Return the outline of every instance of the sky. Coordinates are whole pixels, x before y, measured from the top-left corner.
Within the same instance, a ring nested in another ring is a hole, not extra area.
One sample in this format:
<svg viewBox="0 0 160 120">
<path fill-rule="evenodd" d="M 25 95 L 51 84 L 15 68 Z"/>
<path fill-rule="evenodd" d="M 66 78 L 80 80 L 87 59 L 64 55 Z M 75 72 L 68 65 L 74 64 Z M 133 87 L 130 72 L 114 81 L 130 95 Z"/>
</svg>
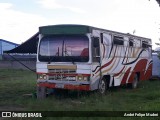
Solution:
<svg viewBox="0 0 160 120">
<path fill-rule="evenodd" d="M 153 49 L 156 48 L 155 42 L 159 42 L 160 36 L 160 8 L 156 1 L 157 0 L 0 0 L 0 39 L 6 40 L 20 44 L 28 39 L 35 34 L 40 26 L 62 24 L 77 24 L 88 25 L 101 28 L 120 32 L 133 34 L 133 30 L 135 35 L 143 37 L 152 38 Z"/>
</svg>

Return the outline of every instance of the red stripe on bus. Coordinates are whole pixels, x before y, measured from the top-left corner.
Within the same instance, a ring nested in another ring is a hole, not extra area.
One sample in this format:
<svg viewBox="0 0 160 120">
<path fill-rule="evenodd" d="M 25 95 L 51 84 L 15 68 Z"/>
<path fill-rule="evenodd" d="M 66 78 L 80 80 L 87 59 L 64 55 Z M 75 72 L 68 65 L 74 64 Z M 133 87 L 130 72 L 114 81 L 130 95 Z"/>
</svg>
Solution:
<svg viewBox="0 0 160 120">
<path fill-rule="evenodd" d="M 117 50 L 117 46 L 115 50 L 114 56 L 111 61 L 110 61 L 97 70 L 98 71 L 94 74 L 98 74 L 96 73 L 98 72 L 105 67 L 106 67 L 112 63 L 115 57 L 116 52 Z"/>
<path fill-rule="evenodd" d="M 114 76 L 115 77 L 122 73 L 123 69 L 124 71 L 125 65 L 118 74 L 117 72 Z"/>
<path fill-rule="evenodd" d="M 63 89 L 76 90 L 80 90 L 89 91 L 90 90 L 90 86 L 88 85 L 74 85 L 68 84 L 64 84 L 64 88 L 60 88 Z M 54 83 L 38 83 L 38 86 L 50 88 L 56 88 L 56 84 Z"/>
<path fill-rule="evenodd" d="M 112 60 L 107 63 L 100 68 L 99 68 L 95 74 L 96 74 L 102 69 L 105 67 L 106 67 L 112 63 L 115 57 L 113 57 Z"/>
<path fill-rule="evenodd" d="M 125 73 L 121 82 L 121 84 L 126 84 L 126 81 L 130 72 L 131 68 L 131 66 Z"/>
</svg>

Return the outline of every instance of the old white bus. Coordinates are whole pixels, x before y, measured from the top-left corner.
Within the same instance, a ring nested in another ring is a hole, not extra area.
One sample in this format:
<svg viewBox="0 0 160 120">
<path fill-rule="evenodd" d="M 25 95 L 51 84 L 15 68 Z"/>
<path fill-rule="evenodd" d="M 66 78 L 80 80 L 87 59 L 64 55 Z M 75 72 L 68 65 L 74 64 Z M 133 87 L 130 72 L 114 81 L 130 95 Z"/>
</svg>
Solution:
<svg viewBox="0 0 160 120">
<path fill-rule="evenodd" d="M 134 35 L 128 34 L 97 28 L 91 26 L 81 25 L 53 25 L 49 26 L 43 26 L 39 28 L 39 40 L 37 54 L 37 71 L 38 76 L 37 81 L 37 98 L 46 98 L 46 91 L 48 88 L 53 89 L 57 89 L 80 90 L 89 91 L 98 90 L 102 94 L 106 93 L 109 87 L 115 86 L 119 86 L 123 84 L 129 84 L 132 88 L 136 88 L 138 81 L 142 80 L 146 80 L 151 77 L 152 69 L 151 44 L 151 39 L 140 37 Z"/>
</svg>

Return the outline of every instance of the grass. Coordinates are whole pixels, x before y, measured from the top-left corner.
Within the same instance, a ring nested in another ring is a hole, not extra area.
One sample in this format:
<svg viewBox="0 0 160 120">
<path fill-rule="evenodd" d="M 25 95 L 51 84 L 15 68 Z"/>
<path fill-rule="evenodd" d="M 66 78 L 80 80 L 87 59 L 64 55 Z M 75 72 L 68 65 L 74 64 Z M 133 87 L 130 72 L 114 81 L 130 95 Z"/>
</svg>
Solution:
<svg viewBox="0 0 160 120">
<path fill-rule="evenodd" d="M 156 80 L 152 81 L 143 81 L 139 83 L 139 87 L 136 89 L 129 89 L 125 87 L 115 87 L 110 89 L 107 95 L 103 96 L 98 95 L 96 92 L 92 92 L 88 93 L 84 92 L 76 92 L 72 91 L 67 94 L 53 95 L 44 100 L 38 100 L 33 97 L 24 95 L 27 94 L 31 94 L 36 92 L 36 77 L 35 73 L 28 71 L 22 70 L 0 69 L 0 112 L 5 110 L 9 111 L 13 110 L 26 111 L 33 111 L 31 110 L 40 111 L 160 111 L 160 81 Z M 95 118 L 75 118 L 65 117 L 55 118 L 56 119 L 83 119 L 93 119 L 97 120 L 99 118 L 93 117 Z M 108 117 L 107 119 L 114 120 L 125 119 L 129 120 L 135 118 L 130 117 L 124 118 Z M 150 117 L 148 118 L 141 118 L 146 120 L 155 119 Z M 42 118 L 42 120 L 46 119 L 51 120 L 54 118 Z M 100 117 L 99 119 L 105 120 L 106 118 Z M 22 118 L 16 118 L 13 120 L 19 120 Z M 30 120 L 27 117 L 26 120 Z M 140 119 L 140 118 L 136 118 L 136 119 Z"/>
</svg>

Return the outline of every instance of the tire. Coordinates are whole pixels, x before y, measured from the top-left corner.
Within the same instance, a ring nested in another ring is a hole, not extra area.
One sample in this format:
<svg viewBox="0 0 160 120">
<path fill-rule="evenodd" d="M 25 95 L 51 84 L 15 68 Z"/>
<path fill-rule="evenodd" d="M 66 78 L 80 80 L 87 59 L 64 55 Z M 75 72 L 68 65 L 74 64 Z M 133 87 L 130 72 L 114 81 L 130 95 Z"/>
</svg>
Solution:
<svg viewBox="0 0 160 120">
<path fill-rule="evenodd" d="M 43 87 L 37 86 L 37 99 L 45 99 L 46 97 L 47 88 L 45 87 Z"/>
<path fill-rule="evenodd" d="M 108 85 L 106 79 L 104 79 L 104 78 L 100 80 L 98 87 L 98 93 L 102 95 L 106 94 L 106 93 L 108 89 Z"/>
<path fill-rule="evenodd" d="M 139 79 L 137 74 L 135 74 L 134 77 L 133 81 L 130 86 L 131 86 L 132 90 L 133 89 L 137 88 L 138 84 L 138 79 Z"/>
</svg>

